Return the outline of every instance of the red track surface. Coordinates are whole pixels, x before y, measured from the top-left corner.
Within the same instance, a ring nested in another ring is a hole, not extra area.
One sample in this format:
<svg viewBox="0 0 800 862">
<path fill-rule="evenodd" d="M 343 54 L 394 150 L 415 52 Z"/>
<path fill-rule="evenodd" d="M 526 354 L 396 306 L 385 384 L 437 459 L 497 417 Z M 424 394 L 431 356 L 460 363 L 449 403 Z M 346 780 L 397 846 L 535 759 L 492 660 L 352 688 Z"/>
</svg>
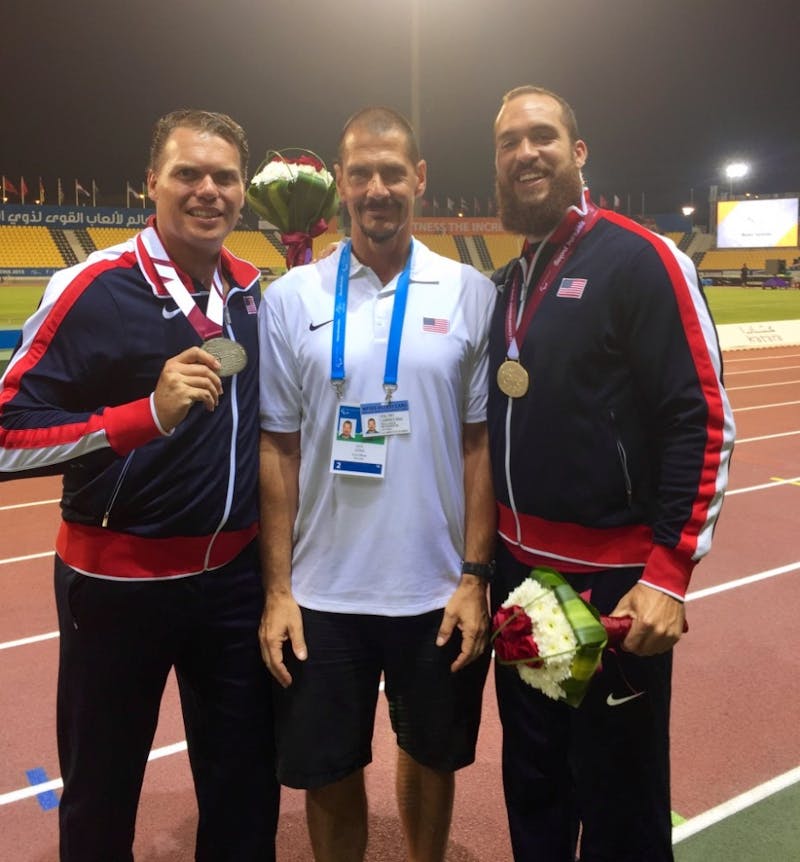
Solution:
<svg viewBox="0 0 800 862">
<path fill-rule="evenodd" d="M 795 566 L 788 572 L 722 592 L 691 598 L 687 608 L 691 630 L 677 650 L 673 707 L 673 809 L 687 819 L 800 764 L 796 687 L 798 638 L 794 617 L 800 602 L 800 543 L 797 524 L 800 500 L 800 348 L 732 353 L 726 357 L 726 381 L 735 411 L 739 441 L 734 456 L 730 487 L 710 557 L 694 573 L 693 593 L 776 568 Z M 35 796 L 6 803 L 2 795 L 28 787 L 26 771 L 40 766 L 51 780 L 59 776 L 55 744 L 55 683 L 58 643 L 55 638 L 0 650 L 0 859 L 10 862 L 52 862 L 57 859 L 57 809 L 44 810 Z M 56 502 L 22 508 L 7 507 L 59 497 L 59 481 L 45 479 L 0 484 L 0 645 L 57 630 L 51 581 L 52 558 L 9 559 L 51 552 L 59 515 Z M 500 732 L 490 677 L 476 763 L 459 774 L 449 859 L 458 862 L 501 862 L 510 858 L 499 770 Z M 135 850 L 139 862 L 188 862 L 193 858 L 194 800 L 185 751 L 150 762 L 145 780 Z M 393 800 L 393 743 L 383 706 L 376 727 L 373 765 L 367 770 L 372 814 L 368 860 L 403 860 L 402 838 Z M 289 790 L 284 794 L 279 839 L 280 862 L 307 862 L 312 859 L 305 831 L 302 794 Z M 154 749 L 184 740 L 176 690 L 171 680 L 164 702 Z M 775 434 L 789 435 L 761 440 L 750 439 Z"/>
</svg>

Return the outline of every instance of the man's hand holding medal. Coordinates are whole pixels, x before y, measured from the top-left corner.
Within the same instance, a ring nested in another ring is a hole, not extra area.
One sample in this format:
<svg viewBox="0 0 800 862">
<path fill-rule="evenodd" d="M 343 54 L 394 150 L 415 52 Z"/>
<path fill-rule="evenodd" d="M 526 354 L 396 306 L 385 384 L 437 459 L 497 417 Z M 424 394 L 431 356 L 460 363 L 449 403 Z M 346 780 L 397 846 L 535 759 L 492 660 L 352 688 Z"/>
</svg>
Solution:
<svg viewBox="0 0 800 862">
<path fill-rule="evenodd" d="M 208 411 L 212 411 L 216 408 L 223 391 L 221 380 L 222 372 L 221 362 L 216 356 L 201 347 L 191 347 L 166 362 L 159 377 L 154 393 L 153 403 L 158 421 L 164 432 L 169 433 L 184 419 L 195 402 L 203 403 Z"/>
</svg>

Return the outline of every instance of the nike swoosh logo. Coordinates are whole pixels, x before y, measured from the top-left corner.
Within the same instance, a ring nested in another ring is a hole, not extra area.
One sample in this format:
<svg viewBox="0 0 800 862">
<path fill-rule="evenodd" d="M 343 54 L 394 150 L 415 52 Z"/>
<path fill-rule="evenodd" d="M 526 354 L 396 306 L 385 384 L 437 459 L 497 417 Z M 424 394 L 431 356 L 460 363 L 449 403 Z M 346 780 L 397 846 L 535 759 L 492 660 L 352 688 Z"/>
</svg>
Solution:
<svg viewBox="0 0 800 862">
<path fill-rule="evenodd" d="M 606 702 L 609 707 L 616 707 L 639 697 L 645 692 L 637 692 L 637 693 L 624 697 L 618 698 L 611 694 L 608 695 Z"/>
<path fill-rule="evenodd" d="M 331 319 L 318 324 L 310 323 L 309 326 L 309 331 L 314 331 L 333 322 Z"/>
<path fill-rule="evenodd" d="M 182 313 L 180 307 L 173 310 L 170 310 L 165 307 L 162 307 L 162 316 L 166 319 L 171 319 Z"/>
</svg>

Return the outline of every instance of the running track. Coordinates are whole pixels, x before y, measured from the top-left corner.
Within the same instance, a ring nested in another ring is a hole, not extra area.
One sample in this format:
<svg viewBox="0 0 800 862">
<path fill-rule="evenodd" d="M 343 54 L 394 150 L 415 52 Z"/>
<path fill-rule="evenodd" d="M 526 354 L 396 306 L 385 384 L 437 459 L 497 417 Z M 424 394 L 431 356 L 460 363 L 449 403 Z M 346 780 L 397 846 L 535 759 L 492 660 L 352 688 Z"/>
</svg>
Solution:
<svg viewBox="0 0 800 862">
<path fill-rule="evenodd" d="M 793 781 L 800 761 L 796 684 L 798 672 L 796 610 L 800 605 L 800 545 L 797 515 L 800 505 L 800 347 L 731 353 L 726 356 L 726 380 L 739 429 L 730 486 L 711 555 L 696 571 L 687 609 L 691 630 L 677 650 L 673 715 L 673 810 L 690 822 L 676 829 L 677 839 L 703 824 L 702 815 L 771 781 Z M 0 859 L 10 862 L 52 862 L 57 859 L 57 801 L 60 785 L 55 743 L 55 683 L 58 645 L 51 582 L 53 540 L 58 522 L 58 480 L 42 479 L 0 484 L 0 846 Z M 194 803 L 175 686 L 170 680 L 145 781 L 135 847 L 138 862 L 189 862 L 193 857 Z M 500 862 L 510 859 L 499 773 L 500 735 L 490 674 L 477 762 L 459 775 L 449 859 L 458 862 Z M 403 860 L 401 833 L 393 801 L 393 748 L 384 707 L 380 710 L 375 737 L 375 762 L 368 770 L 371 812 L 370 862 Z M 279 840 L 280 862 L 307 862 L 312 858 L 305 833 L 302 794 L 289 790 L 284 794 Z"/>
</svg>

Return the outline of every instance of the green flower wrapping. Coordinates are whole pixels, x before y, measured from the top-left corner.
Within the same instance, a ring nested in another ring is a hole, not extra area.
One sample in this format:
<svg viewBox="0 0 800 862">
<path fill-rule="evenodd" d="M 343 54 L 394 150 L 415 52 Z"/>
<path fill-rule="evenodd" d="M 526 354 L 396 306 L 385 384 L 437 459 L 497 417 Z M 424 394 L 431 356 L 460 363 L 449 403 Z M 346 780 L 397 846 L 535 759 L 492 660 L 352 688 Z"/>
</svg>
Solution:
<svg viewBox="0 0 800 862">
<path fill-rule="evenodd" d="M 252 179 L 246 193 L 247 202 L 256 213 L 274 225 L 281 232 L 281 240 L 286 248 L 286 260 L 288 268 L 311 261 L 311 240 L 325 231 L 331 218 L 338 209 L 339 200 L 333 177 L 319 158 L 308 150 L 295 150 L 301 154 L 292 158 L 285 155 L 290 149 L 282 152 L 270 151 Z"/>
</svg>

